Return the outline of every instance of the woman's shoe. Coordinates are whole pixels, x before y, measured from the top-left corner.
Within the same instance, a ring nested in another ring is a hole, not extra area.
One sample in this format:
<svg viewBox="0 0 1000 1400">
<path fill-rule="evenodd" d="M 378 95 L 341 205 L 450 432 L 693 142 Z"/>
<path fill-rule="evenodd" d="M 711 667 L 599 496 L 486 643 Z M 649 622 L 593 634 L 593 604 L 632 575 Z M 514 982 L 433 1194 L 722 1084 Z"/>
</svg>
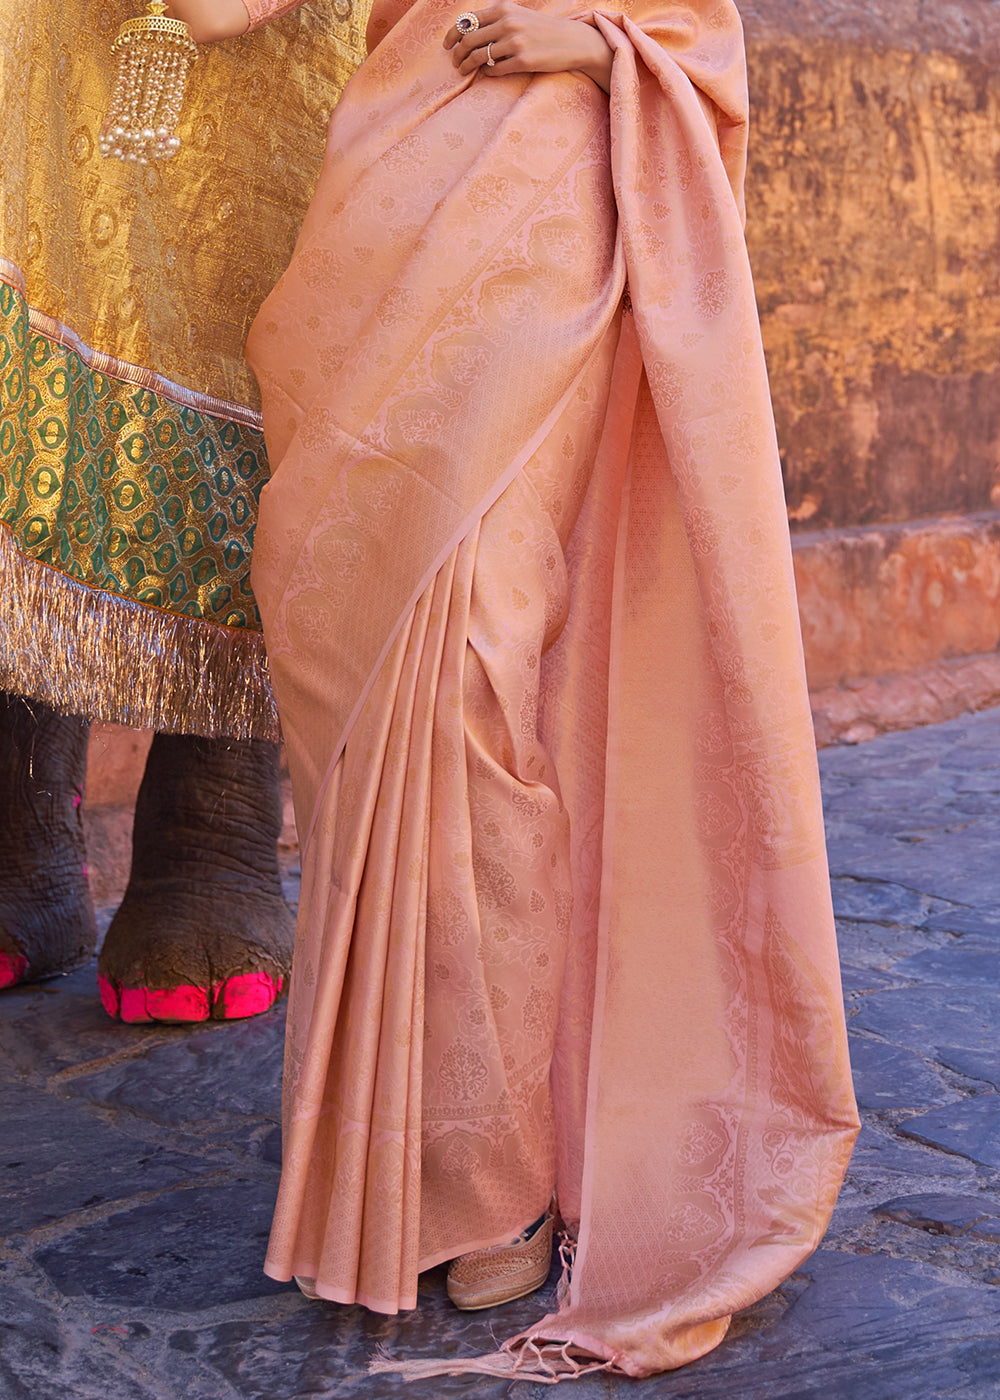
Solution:
<svg viewBox="0 0 1000 1400">
<path fill-rule="evenodd" d="M 451 1301 L 461 1310 L 477 1310 L 508 1302 L 533 1292 L 545 1282 L 550 1269 L 553 1234 L 553 1216 L 547 1212 L 510 1243 L 467 1253 L 452 1260 L 448 1268 L 447 1289 Z"/>
</svg>

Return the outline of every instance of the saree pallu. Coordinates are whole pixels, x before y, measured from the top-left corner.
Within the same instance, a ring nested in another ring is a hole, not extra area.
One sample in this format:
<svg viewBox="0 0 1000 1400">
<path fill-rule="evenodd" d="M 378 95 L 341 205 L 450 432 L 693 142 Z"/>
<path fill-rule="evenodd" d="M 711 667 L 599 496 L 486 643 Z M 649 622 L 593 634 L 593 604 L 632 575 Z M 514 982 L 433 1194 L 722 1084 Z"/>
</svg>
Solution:
<svg viewBox="0 0 1000 1400">
<path fill-rule="evenodd" d="M 615 52 L 610 100 L 579 74 L 461 78 L 441 44 L 455 5 L 423 0 L 402 12 L 376 6 L 368 37 L 379 40 L 335 112 L 322 176 L 289 269 L 254 324 L 248 352 L 261 384 L 272 479 L 263 492 L 253 571 L 303 836 L 303 888 L 286 1060 L 284 1168 L 266 1270 L 313 1279 L 320 1296 L 390 1312 L 415 1305 L 417 1272 L 455 1254 L 510 1239 L 556 1195 L 577 1249 L 557 1310 L 493 1357 L 444 1366 L 556 1377 L 580 1372 L 582 1354 L 635 1377 L 678 1366 L 718 1343 L 732 1313 L 769 1291 L 815 1247 L 827 1222 L 857 1128 L 848 1066 L 818 788 L 776 447 L 741 221 L 745 99 L 740 23 L 731 4 L 659 5 L 593 17 Z"/>
</svg>

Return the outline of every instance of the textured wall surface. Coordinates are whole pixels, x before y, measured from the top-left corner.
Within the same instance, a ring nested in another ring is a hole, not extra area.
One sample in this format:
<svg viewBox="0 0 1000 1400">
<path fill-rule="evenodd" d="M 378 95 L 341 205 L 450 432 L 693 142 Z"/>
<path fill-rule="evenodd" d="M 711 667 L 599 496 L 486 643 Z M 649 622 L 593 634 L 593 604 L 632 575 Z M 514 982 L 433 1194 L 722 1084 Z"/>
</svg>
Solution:
<svg viewBox="0 0 1000 1400">
<path fill-rule="evenodd" d="M 873 677 L 919 669 L 940 660 L 994 651 L 1000 641 L 1000 517 L 995 511 L 974 515 L 841 530 L 835 529 L 797 534 L 794 540 L 794 559 L 808 675 L 812 690 L 838 685 L 857 677 Z"/>
<path fill-rule="evenodd" d="M 802 529 L 893 521 L 1000 506 L 1000 2 L 986 0 L 740 0 L 747 32 L 753 115 L 748 228 L 784 463 L 791 521 Z"/>
</svg>

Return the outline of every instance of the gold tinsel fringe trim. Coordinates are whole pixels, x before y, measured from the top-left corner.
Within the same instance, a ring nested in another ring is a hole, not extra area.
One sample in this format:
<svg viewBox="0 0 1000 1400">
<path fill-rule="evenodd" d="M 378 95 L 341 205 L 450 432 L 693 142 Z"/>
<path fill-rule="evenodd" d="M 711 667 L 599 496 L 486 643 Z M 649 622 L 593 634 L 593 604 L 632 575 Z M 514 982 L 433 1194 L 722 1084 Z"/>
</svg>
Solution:
<svg viewBox="0 0 1000 1400">
<path fill-rule="evenodd" d="M 90 587 L 19 552 L 7 527 L 0 521 L 0 689 L 40 701 L 61 712 L 133 727 L 216 737 L 278 739 L 279 727 L 261 634 L 175 614 Z"/>
</svg>

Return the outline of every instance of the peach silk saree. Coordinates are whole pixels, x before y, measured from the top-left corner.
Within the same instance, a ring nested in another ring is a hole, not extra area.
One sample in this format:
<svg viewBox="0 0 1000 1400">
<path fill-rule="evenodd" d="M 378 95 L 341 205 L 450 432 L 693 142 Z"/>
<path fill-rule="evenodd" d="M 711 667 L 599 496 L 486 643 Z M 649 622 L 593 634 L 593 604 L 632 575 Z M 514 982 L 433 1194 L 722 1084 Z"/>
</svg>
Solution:
<svg viewBox="0 0 1000 1400">
<path fill-rule="evenodd" d="M 778 460 L 740 211 L 747 107 L 740 22 L 730 0 L 642 0 L 592 17 L 615 50 L 611 99 L 579 74 L 461 78 L 441 45 L 455 0 L 379 1 L 368 28 L 371 52 L 334 112 L 323 173 L 289 269 L 259 314 L 248 347 L 262 390 L 272 480 L 264 491 L 252 570 L 293 779 L 303 858 L 302 902 L 287 1042 L 283 1173 L 266 1268 L 274 1278 L 309 1277 L 322 1297 L 390 1312 L 415 1306 L 418 1271 L 468 1250 L 506 1241 L 545 1209 L 553 1189 L 576 1246 L 557 1310 L 495 1357 L 443 1364 L 559 1377 L 592 1362 L 638 1377 L 686 1363 L 720 1342 L 731 1314 L 770 1290 L 814 1249 L 827 1222 L 856 1133 L 817 782 Z"/>
</svg>

